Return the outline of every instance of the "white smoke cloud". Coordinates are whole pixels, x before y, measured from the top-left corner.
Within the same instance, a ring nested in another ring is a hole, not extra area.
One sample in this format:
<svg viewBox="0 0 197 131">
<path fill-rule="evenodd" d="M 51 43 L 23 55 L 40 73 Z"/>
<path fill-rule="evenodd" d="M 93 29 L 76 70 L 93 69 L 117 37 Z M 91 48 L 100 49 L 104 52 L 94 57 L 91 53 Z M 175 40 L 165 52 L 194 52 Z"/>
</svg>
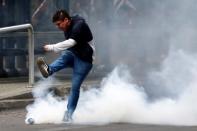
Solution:
<svg viewBox="0 0 197 131">
<path fill-rule="evenodd" d="M 153 124 L 176 125 L 197 125 L 197 105 L 193 104 L 197 97 L 197 61 L 196 63 L 197 56 L 185 53 L 184 51 L 172 49 L 168 57 L 164 61 L 160 70 L 160 71 L 150 73 L 150 82 L 154 86 L 148 87 L 142 87 L 134 83 L 127 66 L 122 65 L 118 66 L 107 76 L 102 81 L 99 88 L 95 88 L 81 93 L 77 109 L 73 116 L 74 120 L 74 123 L 87 124 L 104 124 L 117 122 L 138 123 Z M 34 104 L 27 107 L 27 118 L 33 118 L 36 123 L 61 123 L 66 107 L 67 101 L 63 101 L 51 94 L 40 97 L 36 97 Z M 37 88 L 42 88 L 47 89 L 45 84 L 41 87 L 39 84 L 36 88 L 35 92 L 41 92 Z M 152 94 L 154 95 L 154 99 L 150 99 Z M 46 81 L 42 83 L 48 83 Z"/>
<path fill-rule="evenodd" d="M 188 54 L 186 54 L 182 51 L 178 51 L 172 50 L 169 57 L 164 61 L 161 71 L 152 73 L 151 76 L 152 83 L 157 83 L 155 87 L 150 88 L 151 91 L 154 91 L 155 95 L 154 101 L 151 101 L 149 98 L 151 94 L 147 93 L 143 88 L 136 85 L 130 81 L 128 81 L 131 77 L 128 72 L 130 71 L 120 66 L 115 68 L 115 69 L 108 77 L 104 79 L 100 90 L 93 90 L 88 92 L 84 92 L 81 96 L 80 102 L 75 116 L 75 123 L 101 123 L 122 122 L 141 123 L 152 124 L 185 125 L 197 125 L 197 106 L 193 102 L 197 97 L 196 93 L 197 87 L 196 89 L 197 81 L 196 83 L 197 75 L 197 62 L 195 61 L 196 57 Z M 163 96 L 162 92 L 165 94 Z"/>
<path fill-rule="evenodd" d="M 187 53 L 185 51 L 181 50 L 177 50 L 174 48 L 172 48 L 169 53 L 169 57 L 168 57 L 163 61 L 160 71 L 154 72 L 149 73 L 149 77 L 148 80 L 149 82 L 146 90 L 152 97 L 156 96 L 157 97 L 166 97 L 164 96 L 171 97 L 176 97 L 180 96 L 180 94 L 188 88 L 188 86 L 192 81 L 195 77 L 195 75 L 197 71 L 195 67 L 197 66 L 197 62 L 195 61 L 196 57 L 196 55 Z"/>
</svg>

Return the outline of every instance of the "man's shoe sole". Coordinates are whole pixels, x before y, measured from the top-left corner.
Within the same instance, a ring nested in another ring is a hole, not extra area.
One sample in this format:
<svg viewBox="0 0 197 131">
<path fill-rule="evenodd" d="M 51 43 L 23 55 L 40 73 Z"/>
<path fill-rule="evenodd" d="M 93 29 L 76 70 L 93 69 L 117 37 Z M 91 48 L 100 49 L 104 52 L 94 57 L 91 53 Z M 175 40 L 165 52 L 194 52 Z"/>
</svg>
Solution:
<svg viewBox="0 0 197 131">
<path fill-rule="evenodd" d="M 47 71 L 42 67 L 47 64 L 45 63 L 43 58 L 41 57 L 40 56 L 37 60 L 37 65 L 43 77 L 47 78 L 49 75 L 48 71 Z"/>
</svg>

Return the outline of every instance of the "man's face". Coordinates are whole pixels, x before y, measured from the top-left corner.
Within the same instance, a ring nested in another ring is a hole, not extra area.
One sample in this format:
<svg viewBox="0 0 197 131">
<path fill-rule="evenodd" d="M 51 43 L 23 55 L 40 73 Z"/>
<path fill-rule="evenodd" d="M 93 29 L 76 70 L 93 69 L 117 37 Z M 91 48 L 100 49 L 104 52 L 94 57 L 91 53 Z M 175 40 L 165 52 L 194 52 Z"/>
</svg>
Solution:
<svg viewBox="0 0 197 131">
<path fill-rule="evenodd" d="M 67 18 L 63 19 L 65 20 L 60 20 L 55 22 L 55 24 L 58 28 L 59 29 L 63 31 L 67 31 L 67 30 L 70 25 L 70 20 Z"/>
</svg>

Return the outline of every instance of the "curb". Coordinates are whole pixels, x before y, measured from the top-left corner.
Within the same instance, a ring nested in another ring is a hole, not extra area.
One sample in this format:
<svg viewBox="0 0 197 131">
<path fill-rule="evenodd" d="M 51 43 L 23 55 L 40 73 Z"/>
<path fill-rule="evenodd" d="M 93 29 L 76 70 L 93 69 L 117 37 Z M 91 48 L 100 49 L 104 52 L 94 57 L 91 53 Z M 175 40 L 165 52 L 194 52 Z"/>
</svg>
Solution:
<svg viewBox="0 0 197 131">
<path fill-rule="evenodd" d="M 32 91 L 30 90 L 25 90 L 27 91 L 22 91 L 9 94 L 10 95 L 1 96 L 0 99 L 0 111 L 5 110 L 21 108 L 25 108 L 27 105 L 31 104 L 34 100 L 34 99 L 32 95 Z M 56 95 L 62 97 L 64 97 L 66 93 L 67 94 L 68 94 L 70 90 L 70 84 L 65 84 L 63 85 L 54 85 L 49 92 L 51 92 L 51 91 Z M 98 85 L 94 83 L 96 83 L 96 81 L 93 82 L 85 82 L 81 87 L 81 89 L 86 90 L 90 89 L 89 88 L 88 86 L 90 83 L 94 85 Z"/>
<path fill-rule="evenodd" d="M 33 100 L 32 92 L 27 91 L 29 92 L 24 92 L 20 94 L 13 96 L 11 96 L 0 99 L 0 111 L 5 110 L 15 109 L 24 108 L 28 105 L 32 103 L 33 103 L 34 99 Z M 53 91 L 57 96 L 63 96 L 68 93 L 70 88 L 66 87 L 68 88 L 63 87 L 61 88 L 54 88 Z"/>
<path fill-rule="evenodd" d="M 27 91 L 23 92 L 17 93 L 13 95 L 9 95 L 1 96 L 0 98 L 0 102 L 2 100 L 15 99 L 29 99 L 33 98 L 32 93 L 31 91 Z"/>
<path fill-rule="evenodd" d="M 10 109 L 25 108 L 27 105 L 32 103 L 33 101 L 33 99 L 12 99 L 8 100 L 1 100 L 0 103 L 0 111 Z"/>
</svg>

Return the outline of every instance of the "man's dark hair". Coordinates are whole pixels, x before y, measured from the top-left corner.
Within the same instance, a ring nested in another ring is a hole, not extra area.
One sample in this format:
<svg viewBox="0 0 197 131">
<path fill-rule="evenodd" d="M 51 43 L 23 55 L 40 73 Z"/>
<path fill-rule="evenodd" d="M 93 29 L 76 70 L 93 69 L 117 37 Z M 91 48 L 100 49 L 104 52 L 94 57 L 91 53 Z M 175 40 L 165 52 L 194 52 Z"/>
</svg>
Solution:
<svg viewBox="0 0 197 131">
<path fill-rule="evenodd" d="M 64 20 L 66 18 L 71 19 L 71 18 L 67 11 L 65 10 L 60 10 L 56 11 L 56 12 L 53 16 L 52 22 L 54 23 L 55 22 L 60 20 Z"/>
</svg>

